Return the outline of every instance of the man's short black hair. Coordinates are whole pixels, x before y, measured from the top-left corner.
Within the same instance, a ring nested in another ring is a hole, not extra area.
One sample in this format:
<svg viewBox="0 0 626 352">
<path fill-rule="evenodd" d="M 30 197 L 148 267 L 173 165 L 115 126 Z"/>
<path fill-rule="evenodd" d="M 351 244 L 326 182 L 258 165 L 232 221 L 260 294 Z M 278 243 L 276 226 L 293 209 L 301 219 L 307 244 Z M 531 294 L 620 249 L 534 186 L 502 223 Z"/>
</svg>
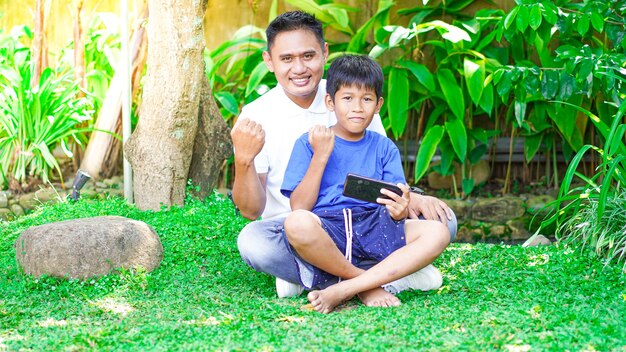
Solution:
<svg viewBox="0 0 626 352">
<path fill-rule="evenodd" d="M 268 26 L 266 30 L 266 34 L 268 45 L 268 52 L 274 44 L 275 38 L 279 33 L 297 30 L 307 30 L 313 33 L 317 38 L 323 49 L 324 45 L 324 40 L 322 23 L 314 17 L 314 16 L 302 11 L 292 11 L 283 13 L 275 18 Z"/>
<path fill-rule="evenodd" d="M 380 65 L 367 55 L 344 55 L 335 59 L 330 66 L 327 72 L 327 79 L 326 90 L 333 100 L 337 91 L 342 87 L 355 85 L 360 88 L 364 87 L 369 88 L 375 91 L 377 98 L 382 97 L 382 89 L 384 81 L 384 77 Z"/>
</svg>

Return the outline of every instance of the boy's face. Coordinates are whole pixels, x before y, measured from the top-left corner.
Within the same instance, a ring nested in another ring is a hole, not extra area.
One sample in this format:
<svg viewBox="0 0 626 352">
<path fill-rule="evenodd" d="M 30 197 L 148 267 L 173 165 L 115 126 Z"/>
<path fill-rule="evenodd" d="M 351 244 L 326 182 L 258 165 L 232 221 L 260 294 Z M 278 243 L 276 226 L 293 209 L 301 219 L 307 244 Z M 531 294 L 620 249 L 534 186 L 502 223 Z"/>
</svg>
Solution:
<svg viewBox="0 0 626 352">
<path fill-rule="evenodd" d="M 328 54 L 328 47 L 326 43 L 322 46 L 313 32 L 302 29 L 292 31 L 282 32 L 277 35 L 270 50 L 263 53 L 264 60 L 269 70 L 275 74 L 278 82 L 283 88 L 287 96 L 298 105 L 303 108 L 308 108 L 314 100 L 318 86 L 322 78 L 325 64 Z"/>
<path fill-rule="evenodd" d="M 377 98 L 375 91 L 371 88 L 359 87 L 355 85 L 341 87 L 335 94 L 334 100 L 328 93 L 326 96 L 326 104 L 329 110 L 334 111 L 337 119 L 337 124 L 332 128 L 336 135 L 346 140 L 358 140 L 362 138 L 365 130 L 372 121 L 374 114 L 379 112 L 383 102 L 383 98 Z"/>
</svg>

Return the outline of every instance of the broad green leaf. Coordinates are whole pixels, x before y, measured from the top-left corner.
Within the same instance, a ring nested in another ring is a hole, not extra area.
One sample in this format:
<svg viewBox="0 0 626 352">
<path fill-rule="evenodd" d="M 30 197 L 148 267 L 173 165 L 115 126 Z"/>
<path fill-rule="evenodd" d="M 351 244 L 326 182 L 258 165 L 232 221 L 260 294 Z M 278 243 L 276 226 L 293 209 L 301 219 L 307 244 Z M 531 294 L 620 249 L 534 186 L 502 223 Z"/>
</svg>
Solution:
<svg viewBox="0 0 626 352">
<path fill-rule="evenodd" d="M 475 180 L 473 179 L 463 179 L 462 182 L 462 186 L 463 192 L 465 195 L 469 195 L 473 191 L 475 184 Z"/>
<path fill-rule="evenodd" d="M 371 32 L 374 25 L 378 22 L 380 22 L 380 24 L 384 24 L 385 20 L 388 18 L 390 9 L 394 2 L 388 1 L 380 1 L 377 13 L 371 18 L 362 26 L 359 28 L 348 44 L 346 51 L 351 52 L 362 52 L 367 44 L 367 39 Z"/>
<path fill-rule="evenodd" d="M 488 130 L 481 128 L 474 127 L 468 131 L 469 136 L 477 141 L 481 142 L 483 144 L 487 144 L 489 139 L 494 137 L 500 134 L 502 132 L 498 130 Z"/>
<path fill-rule="evenodd" d="M 602 32 L 604 28 L 604 19 L 602 15 L 598 12 L 595 11 L 591 13 L 591 22 L 594 29 L 599 32 Z"/>
<path fill-rule="evenodd" d="M 231 92 L 224 91 L 219 92 L 215 93 L 215 97 L 218 102 L 224 107 L 224 109 L 234 116 L 236 116 L 239 114 L 238 107 L 238 103 L 236 99 Z"/>
<path fill-rule="evenodd" d="M 558 57 L 562 59 L 570 58 L 579 54 L 580 49 L 571 45 L 564 45 L 559 47 L 555 50 L 556 52 Z"/>
<path fill-rule="evenodd" d="M 493 32 L 488 33 L 481 38 L 479 42 L 474 48 L 474 50 L 479 51 L 479 52 L 483 50 L 488 46 L 493 45 L 494 40 L 496 36 L 496 31 L 491 31 Z"/>
<path fill-rule="evenodd" d="M 623 125 L 619 125 L 616 129 L 615 136 L 608 141 L 606 149 L 608 155 L 614 155 L 617 150 L 619 150 L 619 147 L 624 145 L 623 139 L 626 135 L 626 125 L 622 124 Z"/>
<path fill-rule="evenodd" d="M 530 27 L 534 30 L 536 30 L 540 27 L 542 20 L 542 15 L 540 6 L 538 3 L 536 4 L 531 5 L 529 17 L 529 23 Z"/>
<path fill-rule="evenodd" d="M 541 90 L 542 96 L 546 99 L 550 99 L 554 98 L 559 88 L 559 76 L 558 72 L 554 70 L 547 69 L 542 71 L 541 86 Z"/>
<path fill-rule="evenodd" d="M 313 15 L 322 22 L 329 25 L 333 28 L 345 33 L 352 35 L 352 29 L 347 26 L 348 21 L 348 16 L 346 10 L 338 6 L 331 4 L 321 5 L 312 0 L 286 0 L 286 2 L 293 6 L 298 8 L 303 11 Z"/>
<path fill-rule="evenodd" d="M 527 103 L 516 100 L 514 103 L 514 108 L 515 116 L 518 126 L 522 126 L 522 124 L 525 119 Z"/>
<path fill-rule="evenodd" d="M 476 62 L 466 58 L 464 60 L 464 75 L 469 94 L 474 104 L 478 105 L 482 96 L 485 78 L 485 64 L 484 59 Z"/>
<path fill-rule="evenodd" d="M 399 26 L 396 26 L 396 27 L 391 34 L 389 40 L 389 45 L 390 47 L 394 47 L 401 43 L 403 40 L 408 39 L 411 35 L 412 31 L 410 29 Z"/>
<path fill-rule="evenodd" d="M 415 182 L 419 181 L 425 174 L 436 151 L 438 145 L 442 138 L 444 133 L 444 127 L 437 125 L 428 129 L 419 147 L 416 159 L 415 168 Z"/>
<path fill-rule="evenodd" d="M 430 91 L 434 91 L 436 88 L 434 79 L 432 74 L 425 65 L 417 63 L 413 61 L 405 60 L 401 60 L 397 63 L 401 66 L 406 68 L 417 78 L 419 82 L 423 85 Z"/>
<path fill-rule="evenodd" d="M 431 25 L 438 29 L 441 36 L 445 39 L 450 41 L 454 43 L 460 42 L 462 40 L 469 42 L 471 42 L 471 38 L 467 32 L 458 27 L 449 24 L 439 20 L 435 20 L 422 25 Z"/>
<path fill-rule="evenodd" d="M 521 6 L 519 5 L 518 5 L 512 8 L 512 9 L 507 15 L 504 20 L 504 27 L 505 29 L 509 29 L 510 27 L 514 22 L 519 11 Z"/>
<path fill-rule="evenodd" d="M 543 137 L 543 134 L 539 133 L 534 135 L 525 136 L 524 141 L 524 154 L 526 162 L 530 162 L 534 157 L 540 148 Z"/>
<path fill-rule="evenodd" d="M 483 90 L 483 93 L 480 100 L 479 105 L 483 110 L 491 116 L 492 116 L 494 105 L 494 89 L 492 84 L 488 84 Z"/>
<path fill-rule="evenodd" d="M 590 17 L 585 15 L 583 15 L 578 18 L 577 32 L 578 30 L 579 34 L 583 36 L 588 32 L 590 24 Z"/>
<path fill-rule="evenodd" d="M 455 152 L 449 139 L 445 135 L 439 143 L 440 157 L 440 163 L 437 167 L 439 173 L 445 176 L 453 175 L 454 171 L 453 163 L 455 159 Z"/>
<path fill-rule="evenodd" d="M 249 96 L 253 92 L 254 92 L 265 76 L 269 71 L 267 67 L 263 61 L 260 61 L 257 65 L 252 72 L 248 81 L 246 88 L 246 92 L 245 97 Z"/>
<path fill-rule="evenodd" d="M 460 161 L 465 161 L 467 153 L 467 132 L 464 125 L 463 119 L 453 117 L 448 119 L 448 120 L 445 124 L 446 131 L 449 137 L 456 155 L 458 156 Z"/>
<path fill-rule="evenodd" d="M 559 91 L 557 96 L 559 100 L 566 101 L 571 97 L 574 92 L 576 87 L 576 83 L 575 78 L 565 71 L 561 71 L 560 80 Z"/>
<path fill-rule="evenodd" d="M 389 75 L 388 86 L 388 107 L 389 117 L 391 121 L 391 125 L 394 136 L 397 140 L 402 135 L 406 127 L 408 112 L 408 105 L 409 89 L 408 74 L 406 70 L 400 68 L 392 67 Z"/>
<path fill-rule="evenodd" d="M 453 113 L 457 118 L 461 120 L 464 118 L 465 106 L 464 100 L 463 93 L 455 78 L 453 74 L 450 70 L 446 69 L 440 69 L 437 74 L 438 81 L 440 85 L 445 97 L 449 107 Z"/>
<path fill-rule="evenodd" d="M 293 6 L 298 8 L 303 11 L 313 15 L 319 20 L 324 23 L 330 23 L 333 21 L 333 17 L 329 14 L 324 11 L 320 5 L 313 0 L 286 0 L 286 2 Z"/>
<path fill-rule="evenodd" d="M 587 58 L 583 58 L 579 66 L 578 77 L 577 77 L 579 82 L 583 82 L 587 80 L 588 80 L 589 76 L 592 75 L 592 71 L 594 67 L 594 63 L 593 59 Z"/>
<path fill-rule="evenodd" d="M 516 18 L 516 28 L 517 28 L 519 32 L 523 33 L 525 31 L 529 24 L 529 9 L 527 5 L 521 5 Z"/>
<path fill-rule="evenodd" d="M 375 45 L 370 51 L 367 55 L 375 59 L 377 58 L 384 53 L 384 52 L 388 50 L 388 46 L 386 45 Z"/>
<path fill-rule="evenodd" d="M 474 1 L 476 0 L 462 0 L 460 1 L 448 1 L 447 4 L 447 10 L 451 13 L 457 13 L 461 11 L 470 5 L 476 2 Z"/>
<path fill-rule="evenodd" d="M 329 4 L 320 6 L 330 14 L 334 19 L 336 24 L 341 28 L 349 28 L 349 19 L 347 11 L 339 8 L 334 4 Z"/>
<path fill-rule="evenodd" d="M 374 38 L 375 42 L 379 45 L 384 45 L 388 46 L 387 38 L 388 38 L 390 34 L 394 31 L 397 26 L 389 25 L 375 29 L 374 36 Z"/>
<path fill-rule="evenodd" d="M 483 144 L 481 143 L 471 150 L 468 157 L 470 164 L 475 164 L 479 161 L 480 161 L 483 156 L 487 153 L 488 149 L 488 148 L 487 144 Z"/>
<path fill-rule="evenodd" d="M 545 0 L 547 1 L 542 1 L 540 5 L 542 7 L 543 15 L 543 16 L 547 22 L 553 25 L 557 23 L 558 19 L 558 9 L 551 0 Z"/>
</svg>

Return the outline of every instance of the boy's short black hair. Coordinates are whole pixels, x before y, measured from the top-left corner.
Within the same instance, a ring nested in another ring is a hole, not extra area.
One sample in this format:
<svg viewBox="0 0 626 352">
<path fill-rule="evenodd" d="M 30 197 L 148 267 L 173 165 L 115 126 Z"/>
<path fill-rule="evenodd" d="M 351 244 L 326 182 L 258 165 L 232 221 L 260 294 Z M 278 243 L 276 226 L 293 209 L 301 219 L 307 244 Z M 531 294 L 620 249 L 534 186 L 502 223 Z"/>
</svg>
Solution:
<svg viewBox="0 0 626 352">
<path fill-rule="evenodd" d="M 342 87 L 355 85 L 360 88 L 364 87 L 369 88 L 375 91 L 377 98 L 381 98 L 384 80 L 384 76 L 380 65 L 367 55 L 343 55 L 334 60 L 327 72 L 327 77 L 326 90 L 333 100 L 337 91 Z"/>
<path fill-rule="evenodd" d="M 302 11 L 291 11 L 283 13 L 275 18 L 268 26 L 266 30 L 266 34 L 268 45 L 268 52 L 274 44 L 275 38 L 279 33 L 297 30 L 307 30 L 314 33 L 323 49 L 324 44 L 324 40 L 322 23 L 312 15 Z"/>
</svg>

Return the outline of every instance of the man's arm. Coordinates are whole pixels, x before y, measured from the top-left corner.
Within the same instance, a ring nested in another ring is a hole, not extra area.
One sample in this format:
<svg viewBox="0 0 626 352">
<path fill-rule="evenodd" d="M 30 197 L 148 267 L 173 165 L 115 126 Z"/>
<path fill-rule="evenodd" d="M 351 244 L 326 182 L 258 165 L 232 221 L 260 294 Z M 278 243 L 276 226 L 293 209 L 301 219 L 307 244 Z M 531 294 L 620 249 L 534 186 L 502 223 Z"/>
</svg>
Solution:
<svg viewBox="0 0 626 352">
<path fill-rule="evenodd" d="M 232 191 L 233 201 L 237 206 L 243 217 L 253 220 L 259 217 L 262 213 L 264 209 L 266 201 L 266 195 L 265 191 L 266 183 L 266 174 L 257 174 L 254 163 L 254 158 L 260 153 L 265 141 L 265 134 L 262 126 L 248 119 L 243 119 L 238 121 L 231 131 L 231 136 L 235 152 L 234 162 L 235 168 L 235 178 Z"/>
<path fill-rule="evenodd" d="M 329 128 L 322 126 L 315 126 L 309 130 L 309 142 L 313 149 L 313 154 L 308 168 L 303 178 L 298 185 L 290 195 L 290 205 L 292 210 L 303 209 L 308 210 L 312 210 L 316 203 L 318 198 L 321 181 L 325 168 L 334 146 L 334 132 Z"/>
</svg>

